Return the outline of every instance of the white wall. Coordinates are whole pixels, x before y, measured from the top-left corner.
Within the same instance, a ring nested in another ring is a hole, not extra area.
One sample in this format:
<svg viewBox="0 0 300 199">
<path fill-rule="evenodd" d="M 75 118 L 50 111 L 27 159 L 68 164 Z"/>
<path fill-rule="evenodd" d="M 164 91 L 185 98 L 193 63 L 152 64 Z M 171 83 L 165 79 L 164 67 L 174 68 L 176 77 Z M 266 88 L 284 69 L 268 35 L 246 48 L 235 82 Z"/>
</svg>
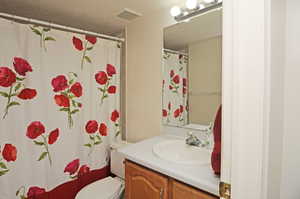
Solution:
<svg viewBox="0 0 300 199">
<path fill-rule="evenodd" d="M 133 142 L 137 141 L 157 135 L 161 134 L 162 100 L 161 88 L 162 80 L 162 59 L 163 37 L 163 28 L 175 23 L 169 13 L 169 10 L 162 10 L 148 17 L 142 17 L 130 23 L 126 28 L 126 52 L 127 56 L 126 65 L 126 128 L 127 140 Z"/>
<path fill-rule="evenodd" d="M 286 61 L 285 72 L 284 115 L 284 138 L 283 143 L 282 174 L 281 195 L 281 199 L 300 199 L 300 154 L 299 156 L 300 148 L 300 126 L 299 122 L 300 114 L 300 27 L 299 23 L 300 15 L 299 9 L 300 9 L 300 0 L 287 0 L 287 10 L 286 42 Z"/>
</svg>

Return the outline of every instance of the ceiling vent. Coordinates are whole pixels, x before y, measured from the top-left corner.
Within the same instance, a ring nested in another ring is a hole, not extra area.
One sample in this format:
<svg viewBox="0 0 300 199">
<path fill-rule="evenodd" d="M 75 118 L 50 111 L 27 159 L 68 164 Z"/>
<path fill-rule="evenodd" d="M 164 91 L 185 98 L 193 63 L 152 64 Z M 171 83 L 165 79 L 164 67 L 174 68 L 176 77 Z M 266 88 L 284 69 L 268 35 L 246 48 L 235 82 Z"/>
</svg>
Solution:
<svg viewBox="0 0 300 199">
<path fill-rule="evenodd" d="M 142 16 L 142 14 L 136 12 L 129 9 L 125 8 L 122 12 L 117 15 L 119 18 L 124 19 L 128 21 L 131 21 L 137 18 Z"/>
</svg>

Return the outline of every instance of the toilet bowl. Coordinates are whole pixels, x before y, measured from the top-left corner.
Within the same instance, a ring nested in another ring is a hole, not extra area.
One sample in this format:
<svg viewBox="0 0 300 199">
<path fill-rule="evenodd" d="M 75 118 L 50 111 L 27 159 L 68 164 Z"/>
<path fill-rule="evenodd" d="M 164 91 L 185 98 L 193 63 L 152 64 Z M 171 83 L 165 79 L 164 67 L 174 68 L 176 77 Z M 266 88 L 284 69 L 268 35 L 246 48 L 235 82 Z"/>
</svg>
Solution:
<svg viewBox="0 0 300 199">
<path fill-rule="evenodd" d="M 97 181 L 88 185 L 79 191 L 75 199 L 121 199 L 123 195 L 125 187 L 125 183 L 124 180 L 125 176 L 124 161 L 124 156 L 117 151 L 119 149 L 129 144 L 125 142 L 121 142 L 123 143 L 113 143 L 111 146 L 111 173 L 117 176 L 115 177 L 110 177 L 110 176 L 103 179 Z"/>
</svg>

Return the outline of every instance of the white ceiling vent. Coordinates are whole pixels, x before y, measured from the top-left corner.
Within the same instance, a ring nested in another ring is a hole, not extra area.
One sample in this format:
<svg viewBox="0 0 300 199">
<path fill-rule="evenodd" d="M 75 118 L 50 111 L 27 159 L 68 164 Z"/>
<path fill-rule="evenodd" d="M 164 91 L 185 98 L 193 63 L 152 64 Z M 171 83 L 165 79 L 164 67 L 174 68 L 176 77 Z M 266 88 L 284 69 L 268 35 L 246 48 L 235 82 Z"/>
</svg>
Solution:
<svg viewBox="0 0 300 199">
<path fill-rule="evenodd" d="M 131 21 L 137 18 L 142 16 L 142 14 L 136 12 L 129 9 L 125 8 L 122 12 L 117 15 L 119 18 L 124 19 L 130 21 Z"/>
</svg>

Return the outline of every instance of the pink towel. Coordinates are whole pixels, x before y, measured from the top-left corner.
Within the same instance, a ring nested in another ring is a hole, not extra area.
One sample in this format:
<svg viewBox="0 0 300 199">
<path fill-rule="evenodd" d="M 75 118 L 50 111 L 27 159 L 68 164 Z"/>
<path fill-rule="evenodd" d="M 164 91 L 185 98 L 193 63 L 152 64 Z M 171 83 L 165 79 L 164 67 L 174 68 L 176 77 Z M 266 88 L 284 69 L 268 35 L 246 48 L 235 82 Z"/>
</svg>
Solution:
<svg viewBox="0 0 300 199">
<path fill-rule="evenodd" d="M 218 175 L 220 175 L 221 165 L 221 139 L 222 121 L 222 107 L 221 104 L 216 115 L 213 129 L 214 141 L 214 146 L 211 158 L 211 164 L 215 174 Z"/>
</svg>

